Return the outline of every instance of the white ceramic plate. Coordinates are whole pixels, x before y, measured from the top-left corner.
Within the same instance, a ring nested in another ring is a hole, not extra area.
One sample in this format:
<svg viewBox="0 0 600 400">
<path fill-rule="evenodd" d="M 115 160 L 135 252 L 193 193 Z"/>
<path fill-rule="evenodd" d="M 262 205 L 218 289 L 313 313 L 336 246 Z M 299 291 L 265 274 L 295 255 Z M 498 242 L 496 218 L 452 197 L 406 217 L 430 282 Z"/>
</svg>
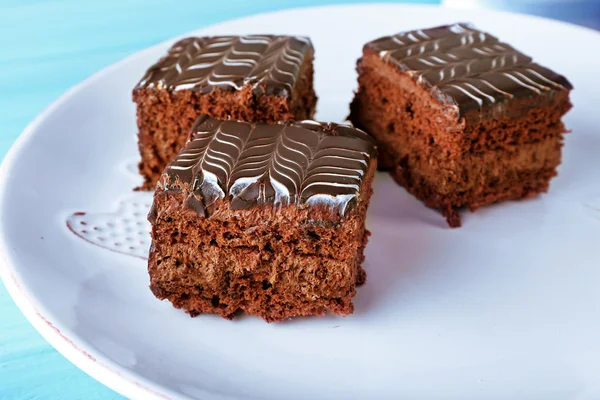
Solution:
<svg viewBox="0 0 600 400">
<path fill-rule="evenodd" d="M 368 222 L 372 235 L 367 251 L 368 284 L 357 291 L 355 315 L 347 317 L 305 318 L 271 325 L 247 316 L 230 322 L 210 315 L 192 319 L 151 295 L 144 261 L 94 246 L 72 234 L 64 223 L 75 210 L 99 214 L 116 210 L 118 199 L 128 199 L 139 179 L 127 169 L 136 159 L 134 111 L 129 92 L 148 65 L 162 55 L 168 43 L 143 51 L 97 74 L 64 95 L 27 128 L 1 166 L 0 237 L 3 280 L 22 311 L 51 344 L 82 369 L 119 392 L 134 398 L 269 399 L 356 399 L 379 398 L 432 399 L 600 399 L 600 159 L 599 66 L 600 34 L 558 22 L 516 15 L 480 11 L 470 12 L 424 7 L 375 5 L 314 8 L 286 11 L 237 20 L 196 32 L 200 34 L 293 33 L 310 35 L 316 48 L 316 86 L 319 97 L 318 119 L 336 121 L 345 119 L 355 83 L 355 64 L 363 43 L 380 35 L 466 20 L 499 36 L 569 77 L 576 88 L 572 97 L 575 107 L 565 120 L 574 133 L 566 139 L 564 161 L 549 193 L 530 201 L 503 203 L 463 216 L 464 228 L 448 230 L 439 214 L 424 207 L 384 175 L 378 176 Z M 106 218 L 122 222 L 125 216 L 115 216 Z M 123 225 L 123 237 L 133 228 Z"/>
</svg>

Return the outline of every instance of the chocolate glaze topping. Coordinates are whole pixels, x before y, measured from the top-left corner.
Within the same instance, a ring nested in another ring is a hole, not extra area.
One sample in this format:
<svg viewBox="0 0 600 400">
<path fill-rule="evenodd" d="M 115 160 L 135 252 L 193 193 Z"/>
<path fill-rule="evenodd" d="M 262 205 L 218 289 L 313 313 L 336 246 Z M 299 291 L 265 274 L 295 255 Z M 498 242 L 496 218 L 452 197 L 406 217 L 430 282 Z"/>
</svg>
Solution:
<svg viewBox="0 0 600 400">
<path fill-rule="evenodd" d="M 531 58 L 519 52 L 509 45 L 486 33 L 480 31 L 467 24 L 461 23 L 422 30 L 417 30 L 380 38 L 366 44 L 364 49 L 377 52 L 381 58 L 409 75 L 419 83 L 430 89 L 442 103 L 457 106 L 461 116 L 468 111 L 498 104 L 515 97 L 532 96 L 559 90 L 569 90 L 573 88 L 565 77 L 533 62 Z"/>
<path fill-rule="evenodd" d="M 312 50 L 312 44 L 308 38 L 288 36 L 258 35 L 242 36 L 190 37 L 179 41 L 173 45 L 165 56 L 149 69 L 136 88 L 152 88 L 173 90 L 189 90 L 207 93 L 216 88 L 228 90 L 239 90 L 245 86 L 250 85 L 255 93 L 282 96 L 291 94 L 307 51 Z"/>
<path fill-rule="evenodd" d="M 253 123 L 218 120 L 202 115 L 196 122 L 187 145 L 166 169 L 157 186 L 166 191 L 183 191 L 188 205 L 202 215 L 210 215 L 217 200 L 227 198 L 232 209 L 245 209 L 265 203 L 276 205 L 309 205 L 324 204 L 343 215 L 354 206 L 371 159 L 377 155 L 373 140 L 363 131 L 344 125 L 319 123 L 314 121 L 286 122 L 275 124 Z"/>
</svg>

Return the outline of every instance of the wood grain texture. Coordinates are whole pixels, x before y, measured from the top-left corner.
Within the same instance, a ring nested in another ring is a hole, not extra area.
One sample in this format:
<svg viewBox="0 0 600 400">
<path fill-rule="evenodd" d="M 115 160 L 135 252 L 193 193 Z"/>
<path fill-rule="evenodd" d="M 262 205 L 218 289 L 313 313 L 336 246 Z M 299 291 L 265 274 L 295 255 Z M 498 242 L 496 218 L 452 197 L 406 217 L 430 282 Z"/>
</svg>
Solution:
<svg viewBox="0 0 600 400">
<path fill-rule="evenodd" d="M 30 121 L 63 92 L 100 69 L 144 48 L 185 32 L 232 18 L 293 7 L 358 2 L 339 0 L 229 0 L 225 2 L 178 0 L 178 7 L 187 11 L 174 13 L 172 18 L 165 18 L 173 2 L 166 0 L 109 0 L 86 2 L 75 0 L 0 0 L 0 92 L 0 155 L 2 159 L 14 141 Z M 75 367 L 49 345 L 31 326 L 17 308 L 4 287 L 0 284 L 0 391 L 0 399 L 118 399 L 123 398 L 97 382 Z M 419 3 L 437 3 L 437 0 L 413 0 Z"/>
</svg>

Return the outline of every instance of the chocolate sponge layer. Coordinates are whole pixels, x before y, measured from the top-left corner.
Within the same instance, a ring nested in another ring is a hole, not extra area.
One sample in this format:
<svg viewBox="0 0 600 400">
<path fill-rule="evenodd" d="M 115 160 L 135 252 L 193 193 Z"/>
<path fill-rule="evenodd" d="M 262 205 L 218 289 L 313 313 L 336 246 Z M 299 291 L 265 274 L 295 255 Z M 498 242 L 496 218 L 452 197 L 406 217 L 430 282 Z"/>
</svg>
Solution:
<svg viewBox="0 0 600 400">
<path fill-rule="evenodd" d="M 365 282 L 367 276 L 361 266 L 369 233 L 365 227 L 366 212 L 372 191 L 371 184 L 376 167 L 373 161 L 365 179 L 358 204 L 350 213 L 341 218 L 334 216 L 326 208 L 300 209 L 290 206 L 278 209 L 268 206 L 232 211 L 226 202 L 220 202 L 209 218 L 199 218 L 197 212 L 184 205 L 183 194 L 158 190 L 155 196 L 155 208 L 152 233 L 153 243 L 149 259 L 150 288 L 159 299 L 168 299 L 176 308 L 181 308 L 193 316 L 205 313 L 214 313 L 230 319 L 239 311 L 273 322 L 296 316 L 333 314 L 346 315 L 353 313 L 352 299 L 356 293 L 356 286 Z"/>
</svg>

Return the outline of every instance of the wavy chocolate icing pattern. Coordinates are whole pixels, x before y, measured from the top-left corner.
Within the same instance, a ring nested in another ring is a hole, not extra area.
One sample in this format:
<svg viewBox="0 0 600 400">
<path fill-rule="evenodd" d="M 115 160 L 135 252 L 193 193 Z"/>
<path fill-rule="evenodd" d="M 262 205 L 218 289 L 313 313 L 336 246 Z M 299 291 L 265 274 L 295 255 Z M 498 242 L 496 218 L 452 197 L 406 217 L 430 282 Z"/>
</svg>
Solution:
<svg viewBox="0 0 600 400">
<path fill-rule="evenodd" d="M 299 74 L 306 50 L 301 51 L 291 46 L 289 38 L 284 37 L 274 41 L 264 54 L 261 59 L 248 74 L 243 83 L 252 85 L 254 90 L 261 90 L 266 87 L 275 86 L 285 87 L 291 93 L 294 84 Z M 307 47 L 311 45 L 307 38 L 298 37 L 293 39 Z"/>
<path fill-rule="evenodd" d="M 207 93 L 218 87 L 222 89 L 238 90 L 249 84 L 255 92 L 286 96 L 290 94 L 297 79 L 306 53 L 312 46 L 308 38 L 287 36 L 259 35 L 249 35 L 247 36 L 226 36 L 183 39 L 172 46 L 167 55 L 150 68 L 139 83 L 137 88 L 149 88 L 166 89 L 174 91 L 183 90 L 191 90 Z"/>
<path fill-rule="evenodd" d="M 231 121 L 221 121 L 203 116 L 196 122 L 191 139 L 181 153 L 167 168 L 159 184 L 165 190 L 185 190 L 188 204 L 201 214 L 208 215 L 213 211 L 215 202 L 224 198 L 230 199 L 232 209 L 244 209 L 261 204 L 270 203 L 277 206 L 290 204 L 301 205 L 325 204 L 343 215 L 351 208 L 359 194 L 363 178 L 371 158 L 375 156 L 375 149 L 372 139 L 360 130 L 347 126 L 306 121 L 270 125 Z"/>
<path fill-rule="evenodd" d="M 411 76 L 419 83 L 429 88 L 442 101 L 448 101 L 457 106 L 460 114 L 518 96 L 534 95 L 557 90 L 569 90 L 573 88 L 566 78 L 533 62 L 532 58 L 521 53 L 509 45 L 488 34 L 475 29 L 468 24 L 455 24 L 430 29 L 407 32 L 381 38 L 366 44 L 364 49 L 377 52 L 381 58 Z"/>
</svg>

